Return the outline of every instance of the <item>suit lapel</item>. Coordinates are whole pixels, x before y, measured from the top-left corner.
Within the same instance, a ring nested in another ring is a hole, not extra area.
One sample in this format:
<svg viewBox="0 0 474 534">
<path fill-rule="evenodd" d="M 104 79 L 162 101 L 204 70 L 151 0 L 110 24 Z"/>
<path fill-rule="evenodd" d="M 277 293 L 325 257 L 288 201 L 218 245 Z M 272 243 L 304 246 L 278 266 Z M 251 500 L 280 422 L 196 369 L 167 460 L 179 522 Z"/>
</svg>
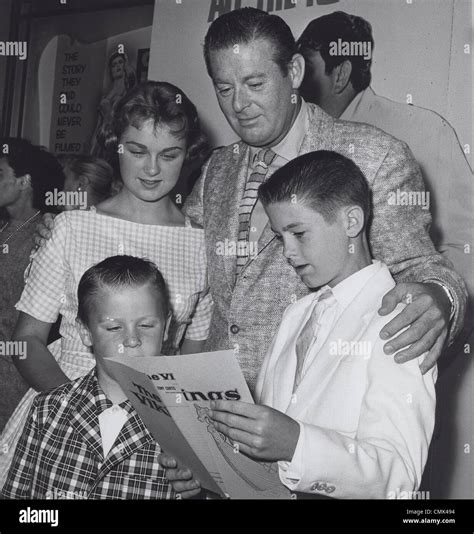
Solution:
<svg viewBox="0 0 474 534">
<path fill-rule="evenodd" d="M 230 165 L 226 167 L 230 175 L 228 179 L 220 181 L 223 187 L 228 187 L 229 183 L 234 185 L 231 194 L 227 190 L 223 191 L 221 195 L 216 195 L 219 199 L 218 213 L 223 214 L 220 220 L 221 228 L 218 233 L 223 241 L 228 240 L 229 246 L 236 246 L 238 241 L 239 215 L 238 209 L 245 187 L 247 176 L 250 151 L 248 146 L 241 142 L 233 146 L 238 146 L 240 150 L 236 153 L 232 153 L 232 161 Z M 231 290 L 234 288 L 236 272 L 236 256 L 231 254 L 225 254 L 223 257 L 224 267 L 228 283 Z"/>
<path fill-rule="evenodd" d="M 304 326 L 310 317 L 313 309 L 312 305 L 308 304 L 304 312 L 288 318 L 288 324 L 294 323 L 299 326 L 293 331 L 284 332 L 286 336 L 283 345 L 279 347 L 279 354 L 284 356 L 279 358 L 275 365 L 274 378 L 272 397 L 273 406 L 280 411 L 285 412 L 290 404 L 294 402 L 293 393 L 293 386 L 295 377 L 297 360 L 296 351 L 296 342 Z M 314 294 L 312 301 L 317 297 Z"/>
<path fill-rule="evenodd" d="M 340 345 L 332 345 L 340 342 L 343 347 L 345 343 L 357 342 L 363 336 L 370 321 L 377 312 L 381 296 L 393 287 L 394 283 L 386 266 L 382 266 L 380 270 L 367 282 L 352 302 L 344 311 L 337 321 L 334 327 L 308 369 L 295 393 L 294 397 L 287 407 L 287 414 L 294 417 L 309 406 L 317 404 L 317 397 L 323 393 L 326 385 L 331 379 L 340 362 L 350 355 L 343 351 L 334 349 Z"/>
<path fill-rule="evenodd" d="M 87 448 L 93 455 L 97 457 L 98 461 L 103 461 L 102 437 L 101 437 L 95 395 L 96 388 L 93 382 L 96 378 L 91 376 L 85 387 L 85 392 L 81 395 L 79 399 L 71 399 L 71 404 L 74 408 L 71 414 L 71 424 L 75 432 L 80 436 L 80 440 L 86 444 Z M 96 373 L 94 369 L 91 373 Z"/>
<path fill-rule="evenodd" d="M 127 401 L 127 406 L 128 418 L 113 445 L 99 471 L 97 479 L 102 478 L 117 465 L 133 455 L 139 450 L 149 444 L 153 444 L 154 440 L 150 434 L 146 429 L 137 412 L 132 408 L 131 404 Z"/>
</svg>

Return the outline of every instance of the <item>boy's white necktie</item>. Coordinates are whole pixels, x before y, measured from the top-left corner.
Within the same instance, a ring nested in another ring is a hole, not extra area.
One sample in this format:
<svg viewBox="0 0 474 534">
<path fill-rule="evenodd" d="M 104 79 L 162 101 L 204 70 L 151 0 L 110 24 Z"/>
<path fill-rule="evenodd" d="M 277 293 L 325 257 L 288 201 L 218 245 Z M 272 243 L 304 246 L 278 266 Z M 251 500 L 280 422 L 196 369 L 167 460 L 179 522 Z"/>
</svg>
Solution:
<svg viewBox="0 0 474 534">
<path fill-rule="evenodd" d="M 293 393 L 301 381 L 302 377 L 304 362 L 307 355 L 315 341 L 321 328 L 323 316 L 326 310 L 337 302 L 330 288 L 328 288 L 320 294 L 309 318 L 300 333 L 296 342 L 296 346 L 297 364 L 293 389 Z"/>
</svg>

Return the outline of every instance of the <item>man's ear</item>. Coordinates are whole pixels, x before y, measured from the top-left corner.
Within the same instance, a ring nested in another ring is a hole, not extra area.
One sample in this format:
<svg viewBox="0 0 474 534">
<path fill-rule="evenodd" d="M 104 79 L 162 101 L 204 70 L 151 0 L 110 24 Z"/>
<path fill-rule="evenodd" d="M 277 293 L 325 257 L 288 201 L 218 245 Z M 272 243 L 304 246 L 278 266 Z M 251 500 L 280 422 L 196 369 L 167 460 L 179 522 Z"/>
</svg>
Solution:
<svg viewBox="0 0 474 534">
<path fill-rule="evenodd" d="M 335 94 L 339 94 L 343 92 L 349 84 L 352 71 L 352 63 L 348 60 L 342 61 L 342 63 L 335 67 L 332 73 L 333 77 L 333 89 Z"/>
<path fill-rule="evenodd" d="M 292 84 L 293 89 L 298 89 L 303 81 L 305 72 L 305 60 L 301 54 L 297 53 L 298 54 L 294 54 L 288 68 L 288 74 L 291 78 Z"/>
<path fill-rule="evenodd" d="M 32 179 L 30 174 L 28 173 L 25 174 L 19 178 L 20 180 L 21 189 L 23 190 L 28 189 L 32 187 Z"/>
<path fill-rule="evenodd" d="M 92 347 L 92 340 L 90 332 L 87 326 L 78 318 L 76 318 L 76 322 L 78 329 L 79 335 L 84 345 L 88 347 Z"/>
<path fill-rule="evenodd" d="M 80 190 L 85 191 L 89 185 L 90 181 L 87 177 L 83 176 L 82 176 L 78 178 L 77 182 L 78 188 L 77 190 L 80 191 Z"/>
<path fill-rule="evenodd" d="M 344 218 L 346 229 L 346 235 L 351 238 L 355 238 L 364 230 L 365 220 L 363 209 L 357 205 L 352 205 L 354 206 L 349 206 L 344 209 Z"/>
</svg>

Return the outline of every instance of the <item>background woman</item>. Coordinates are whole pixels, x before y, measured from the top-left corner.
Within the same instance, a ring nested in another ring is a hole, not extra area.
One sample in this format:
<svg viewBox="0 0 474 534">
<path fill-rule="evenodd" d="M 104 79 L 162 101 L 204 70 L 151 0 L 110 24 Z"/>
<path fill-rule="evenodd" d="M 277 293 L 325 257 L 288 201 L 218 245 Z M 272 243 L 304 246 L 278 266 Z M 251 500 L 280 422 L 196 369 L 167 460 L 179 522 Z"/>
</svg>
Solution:
<svg viewBox="0 0 474 534">
<path fill-rule="evenodd" d="M 64 175 L 58 162 L 53 155 L 24 139 L 18 138 L 2 138 L 0 142 L 0 210 L 3 214 L 0 224 L 0 342 L 10 342 L 18 315 L 14 307 L 20 296 L 24 285 L 24 272 L 28 264 L 33 243 L 32 238 L 36 224 L 42 213 L 56 211 L 56 206 L 46 204 L 48 192 L 61 191 L 64 183 Z M 11 356 L 3 351 L 0 357 L 0 430 L 2 430 L 16 406 L 28 388 L 12 362 Z"/>
<path fill-rule="evenodd" d="M 75 209 L 95 206 L 119 191 L 120 187 L 115 179 L 112 167 L 103 159 L 85 154 L 60 156 L 59 160 L 63 168 L 66 179 L 64 186 L 64 192 L 78 192 L 77 199 L 85 199 L 87 206 L 71 204 L 67 205 L 64 209 Z"/>
</svg>

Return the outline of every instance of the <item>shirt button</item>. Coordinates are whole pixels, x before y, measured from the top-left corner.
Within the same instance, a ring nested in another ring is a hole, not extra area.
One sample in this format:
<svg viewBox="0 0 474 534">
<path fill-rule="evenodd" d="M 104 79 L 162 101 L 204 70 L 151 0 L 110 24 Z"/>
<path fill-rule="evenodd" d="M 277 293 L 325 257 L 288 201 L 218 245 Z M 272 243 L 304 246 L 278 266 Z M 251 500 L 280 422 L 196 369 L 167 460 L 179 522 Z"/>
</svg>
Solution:
<svg viewBox="0 0 474 534">
<path fill-rule="evenodd" d="M 237 325 L 233 324 L 235 325 L 231 325 L 230 330 L 232 334 L 237 334 L 240 330 L 240 329 Z"/>
</svg>

